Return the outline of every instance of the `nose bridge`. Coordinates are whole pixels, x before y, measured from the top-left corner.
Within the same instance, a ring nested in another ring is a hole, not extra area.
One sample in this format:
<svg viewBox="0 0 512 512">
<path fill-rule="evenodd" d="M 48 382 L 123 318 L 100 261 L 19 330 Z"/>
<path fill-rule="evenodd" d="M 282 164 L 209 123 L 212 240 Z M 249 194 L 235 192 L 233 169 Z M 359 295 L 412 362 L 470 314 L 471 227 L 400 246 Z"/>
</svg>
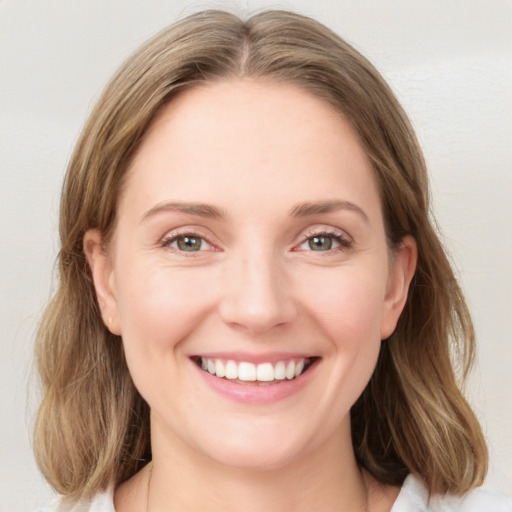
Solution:
<svg viewBox="0 0 512 512">
<path fill-rule="evenodd" d="M 241 251 L 230 259 L 225 278 L 226 282 L 221 307 L 221 314 L 226 322 L 246 329 L 251 332 L 262 332 L 270 329 L 275 326 L 290 322 L 295 314 L 295 306 L 287 282 L 285 270 L 280 259 L 270 247 L 257 249 L 253 247 Z"/>
</svg>

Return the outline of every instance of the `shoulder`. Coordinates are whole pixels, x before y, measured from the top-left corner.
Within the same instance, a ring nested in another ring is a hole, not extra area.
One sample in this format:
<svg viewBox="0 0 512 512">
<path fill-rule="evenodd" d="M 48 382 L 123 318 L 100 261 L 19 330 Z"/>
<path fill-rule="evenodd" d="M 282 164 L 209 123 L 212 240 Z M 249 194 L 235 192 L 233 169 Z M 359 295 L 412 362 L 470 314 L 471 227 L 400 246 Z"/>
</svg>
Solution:
<svg viewBox="0 0 512 512">
<path fill-rule="evenodd" d="M 471 491 L 463 496 L 445 495 L 438 495 L 432 496 L 429 501 L 428 493 L 422 481 L 414 475 L 409 475 L 406 479 L 397 499 L 390 512 L 506 512 L 512 512 L 512 499 L 498 493 L 488 490 L 480 488 Z"/>
<path fill-rule="evenodd" d="M 65 498 L 61 498 L 51 505 L 47 507 L 38 510 L 35 512 L 115 512 L 113 501 L 113 493 L 111 489 L 109 491 L 95 495 L 91 500 L 71 501 Z"/>
</svg>

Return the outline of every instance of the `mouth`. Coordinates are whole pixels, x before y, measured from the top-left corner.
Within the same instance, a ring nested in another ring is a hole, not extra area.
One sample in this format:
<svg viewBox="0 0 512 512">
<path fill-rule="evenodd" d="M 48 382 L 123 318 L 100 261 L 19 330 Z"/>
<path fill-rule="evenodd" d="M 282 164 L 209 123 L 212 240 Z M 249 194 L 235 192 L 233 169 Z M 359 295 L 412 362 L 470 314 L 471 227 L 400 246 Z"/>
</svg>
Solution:
<svg viewBox="0 0 512 512">
<path fill-rule="evenodd" d="M 249 361 L 237 361 L 230 359 L 226 359 L 197 356 L 190 357 L 194 363 L 205 372 L 220 379 L 226 380 L 243 385 L 253 385 L 265 386 L 278 384 L 296 379 L 308 371 L 320 358 L 318 357 L 308 357 L 288 359 L 272 362 L 262 362 L 257 364 Z"/>
</svg>

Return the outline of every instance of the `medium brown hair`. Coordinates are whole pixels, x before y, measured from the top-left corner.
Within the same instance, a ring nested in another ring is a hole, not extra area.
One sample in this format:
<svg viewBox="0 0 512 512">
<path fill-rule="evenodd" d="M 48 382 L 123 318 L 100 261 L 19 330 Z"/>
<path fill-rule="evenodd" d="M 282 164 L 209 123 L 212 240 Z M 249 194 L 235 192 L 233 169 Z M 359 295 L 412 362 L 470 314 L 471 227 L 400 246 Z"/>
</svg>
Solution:
<svg viewBox="0 0 512 512">
<path fill-rule="evenodd" d="M 310 18 L 283 11 L 266 11 L 244 21 L 229 12 L 205 11 L 191 16 L 166 29 L 136 52 L 111 80 L 86 123 L 71 159 L 63 188 L 60 213 L 59 286 L 45 313 L 37 337 L 36 353 L 44 394 L 35 429 L 35 455 L 42 471 L 55 490 L 73 497 L 88 496 L 130 477 L 150 460 L 149 408 L 134 387 L 126 365 L 121 340 L 109 332 L 102 321 L 82 243 L 85 232 L 95 227 L 108 240 L 115 226 L 117 201 L 130 163 L 155 115 L 181 90 L 206 82 L 247 77 L 295 84 L 328 102 L 352 123 L 372 163 L 379 189 L 390 249 L 396 248 L 405 235 L 413 235 L 418 247 L 418 263 L 406 305 L 393 336 L 383 342 L 375 373 L 351 412 L 353 443 L 358 462 L 381 482 L 399 485 L 410 471 L 420 475 L 430 491 L 462 493 L 483 482 L 487 467 L 487 450 L 477 419 L 459 390 L 457 376 L 464 379 L 474 358 L 474 334 L 468 310 L 446 255 L 432 225 L 426 167 L 422 154 L 408 119 L 384 80 L 363 56 L 327 28 Z"/>
</svg>

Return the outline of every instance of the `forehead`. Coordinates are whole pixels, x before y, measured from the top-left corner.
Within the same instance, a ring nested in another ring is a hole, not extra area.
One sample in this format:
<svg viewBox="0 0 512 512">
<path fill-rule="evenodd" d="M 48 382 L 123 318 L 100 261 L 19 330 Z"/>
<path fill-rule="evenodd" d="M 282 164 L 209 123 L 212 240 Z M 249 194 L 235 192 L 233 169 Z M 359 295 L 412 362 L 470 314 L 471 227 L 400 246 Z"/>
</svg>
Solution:
<svg viewBox="0 0 512 512">
<path fill-rule="evenodd" d="M 166 129 L 170 131 L 174 128 L 185 136 L 195 135 L 197 140 L 206 145 L 209 140 L 217 142 L 223 137 L 233 140 L 249 137 L 253 143 L 274 141 L 280 145 L 294 140 L 298 143 L 301 137 L 311 140 L 313 134 L 319 140 L 336 125 L 337 131 L 343 126 L 343 137 L 352 139 L 358 145 L 357 135 L 341 113 L 329 103 L 301 87 L 285 82 L 274 82 L 269 80 L 244 78 L 235 80 L 222 80 L 193 86 L 181 92 L 159 112 L 147 133 L 144 143 L 153 138 L 153 132 L 161 130 L 162 125 L 167 125 Z M 205 132 L 210 128 L 214 128 L 214 134 Z M 277 138 L 276 128 L 280 132 Z"/>
<path fill-rule="evenodd" d="M 354 130 L 345 118 L 328 103 L 295 85 L 244 79 L 240 80 L 215 82 L 185 90 L 163 108 L 154 121 L 138 151 L 129 171 L 127 193 L 134 196 L 153 195 L 153 201 L 174 199 L 213 202 L 212 193 L 229 190 L 248 201 L 261 205 L 261 195 L 285 194 L 290 201 L 329 199 L 335 189 L 343 190 L 351 180 L 352 194 L 362 197 L 375 190 L 374 178 L 370 163 Z"/>
</svg>

